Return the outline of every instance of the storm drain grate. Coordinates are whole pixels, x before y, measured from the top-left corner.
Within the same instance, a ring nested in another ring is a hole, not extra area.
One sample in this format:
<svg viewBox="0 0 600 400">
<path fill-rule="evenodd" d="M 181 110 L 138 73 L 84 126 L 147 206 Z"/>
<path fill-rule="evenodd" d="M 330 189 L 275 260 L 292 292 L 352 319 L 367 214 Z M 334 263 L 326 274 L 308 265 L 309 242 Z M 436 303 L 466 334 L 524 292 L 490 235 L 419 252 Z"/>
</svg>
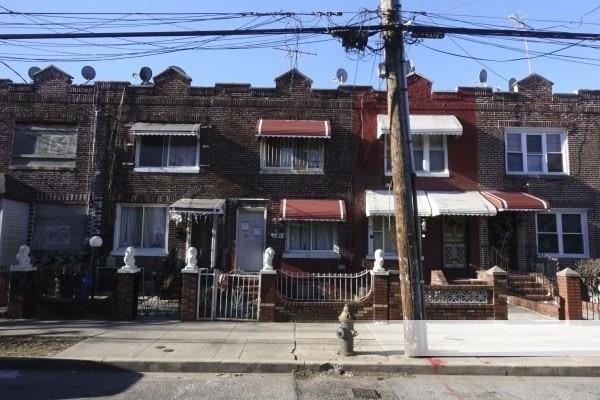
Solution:
<svg viewBox="0 0 600 400">
<path fill-rule="evenodd" d="M 374 389 L 362 388 L 352 388 L 352 391 L 355 398 L 373 399 L 377 399 L 381 398 L 380 394 L 375 390 Z"/>
</svg>

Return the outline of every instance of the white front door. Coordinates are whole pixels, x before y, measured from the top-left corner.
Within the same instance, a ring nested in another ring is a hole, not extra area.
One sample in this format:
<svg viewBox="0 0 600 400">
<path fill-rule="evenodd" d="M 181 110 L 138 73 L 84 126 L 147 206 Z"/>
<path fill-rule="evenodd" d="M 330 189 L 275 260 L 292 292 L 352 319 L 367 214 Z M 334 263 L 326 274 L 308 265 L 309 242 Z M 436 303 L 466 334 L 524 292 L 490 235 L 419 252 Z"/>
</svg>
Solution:
<svg viewBox="0 0 600 400">
<path fill-rule="evenodd" d="M 236 268 L 245 271 L 259 271 L 262 267 L 262 257 L 265 245 L 265 231 L 266 225 L 265 214 L 266 210 L 263 208 L 239 208 L 237 216 L 236 235 Z"/>
</svg>

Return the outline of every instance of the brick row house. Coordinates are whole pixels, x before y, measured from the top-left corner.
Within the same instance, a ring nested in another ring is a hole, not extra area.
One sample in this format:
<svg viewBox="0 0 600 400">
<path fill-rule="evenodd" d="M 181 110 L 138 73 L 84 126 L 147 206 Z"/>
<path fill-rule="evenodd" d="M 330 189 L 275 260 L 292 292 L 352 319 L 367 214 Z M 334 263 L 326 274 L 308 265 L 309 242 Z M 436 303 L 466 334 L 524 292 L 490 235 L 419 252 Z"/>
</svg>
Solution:
<svg viewBox="0 0 600 400">
<path fill-rule="evenodd" d="M 137 264 L 149 273 L 173 275 L 183 265 L 186 248 L 197 247 L 199 266 L 258 271 L 265 247 L 276 249 L 275 267 L 308 272 L 356 271 L 371 265 L 375 249 L 383 249 L 388 267 L 395 265 L 393 202 L 391 194 L 389 132 L 385 95 L 369 87 L 341 86 L 335 89 L 313 89 L 311 79 L 294 69 L 276 78 L 274 88 L 255 88 L 247 84 L 216 84 L 211 87 L 196 87 L 181 68 L 170 67 L 156 76 L 153 84 L 134 85 L 129 82 L 97 82 L 93 85 L 73 85 L 71 76 L 52 65 L 35 74 L 30 85 L 0 81 L 1 126 L 0 181 L 2 212 L 0 235 L 0 264 L 9 266 L 20 243 L 30 243 L 36 262 L 46 265 L 82 262 L 90 251 L 85 240 L 95 234 L 103 237 L 102 266 L 119 267 L 126 247 L 135 246 Z M 573 95 L 552 95 L 550 82 L 534 74 L 518 83 L 518 92 L 495 92 L 487 88 L 459 88 L 455 91 L 432 91 L 432 82 L 417 73 L 409 76 L 411 138 L 426 280 L 432 269 L 442 269 L 451 277 L 471 276 L 475 268 L 491 266 L 500 256 L 510 268 L 527 270 L 542 256 L 552 255 L 570 262 L 581 257 L 598 256 L 598 179 L 597 92 L 583 91 Z"/>
</svg>

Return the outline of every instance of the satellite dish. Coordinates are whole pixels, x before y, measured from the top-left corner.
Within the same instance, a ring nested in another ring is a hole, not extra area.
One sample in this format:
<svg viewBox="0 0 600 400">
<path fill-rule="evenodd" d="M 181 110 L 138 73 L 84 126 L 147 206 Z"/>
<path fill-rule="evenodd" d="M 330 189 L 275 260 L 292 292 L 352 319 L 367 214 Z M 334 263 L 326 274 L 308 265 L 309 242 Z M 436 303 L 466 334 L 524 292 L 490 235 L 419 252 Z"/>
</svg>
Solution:
<svg viewBox="0 0 600 400">
<path fill-rule="evenodd" d="M 485 85 L 487 81 L 487 71 L 484 69 L 482 69 L 479 74 L 479 79 L 480 83 L 481 83 Z"/>
<path fill-rule="evenodd" d="M 81 74 L 84 79 L 88 82 L 92 80 L 96 77 L 96 72 L 94 68 L 90 66 L 84 66 L 81 71 Z"/>
<path fill-rule="evenodd" d="M 40 70 L 41 72 L 41 68 L 37 67 L 38 66 L 34 66 L 30 68 L 29 67 L 28 74 L 29 78 L 33 79 L 33 76 L 39 72 Z"/>
<path fill-rule="evenodd" d="M 509 92 L 515 92 L 517 80 L 514 78 L 510 78 L 510 79 L 508 83 L 508 88 Z"/>
<path fill-rule="evenodd" d="M 345 69 L 341 68 L 338 68 L 336 72 L 336 77 L 338 81 L 338 82 L 342 83 L 342 84 L 346 82 L 348 78 L 348 75 Z"/>
<path fill-rule="evenodd" d="M 148 67 L 142 67 L 139 73 L 139 77 L 141 78 L 143 84 L 148 83 L 149 81 L 152 77 L 152 70 Z"/>
</svg>

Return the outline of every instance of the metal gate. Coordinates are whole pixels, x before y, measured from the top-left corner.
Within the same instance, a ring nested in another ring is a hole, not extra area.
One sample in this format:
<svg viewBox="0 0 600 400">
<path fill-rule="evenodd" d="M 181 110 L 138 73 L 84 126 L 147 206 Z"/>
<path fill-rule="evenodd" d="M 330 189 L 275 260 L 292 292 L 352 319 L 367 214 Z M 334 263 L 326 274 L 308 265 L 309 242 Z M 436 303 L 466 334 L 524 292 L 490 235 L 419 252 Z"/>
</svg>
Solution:
<svg viewBox="0 0 600 400">
<path fill-rule="evenodd" d="M 173 270 L 162 270 L 149 272 L 142 269 L 140 285 L 138 289 L 138 302 L 137 313 L 138 317 L 178 319 L 179 315 L 181 287 L 181 274 L 173 272 Z"/>
<path fill-rule="evenodd" d="M 211 271 L 201 270 L 198 275 L 198 290 L 197 319 L 224 320 L 258 320 L 259 299 L 260 289 L 260 279 L 259 274 L 251 274 L 238 271 L 227 273 L 215 269 Z"/>
<path fill-rule="evenodd" d="M 600 278 L 595 278 L 583 277 L 582 294 L 583 295 L 582 308 L 583 319 L 590 320 L 600 320 Z"/>
</svg>

